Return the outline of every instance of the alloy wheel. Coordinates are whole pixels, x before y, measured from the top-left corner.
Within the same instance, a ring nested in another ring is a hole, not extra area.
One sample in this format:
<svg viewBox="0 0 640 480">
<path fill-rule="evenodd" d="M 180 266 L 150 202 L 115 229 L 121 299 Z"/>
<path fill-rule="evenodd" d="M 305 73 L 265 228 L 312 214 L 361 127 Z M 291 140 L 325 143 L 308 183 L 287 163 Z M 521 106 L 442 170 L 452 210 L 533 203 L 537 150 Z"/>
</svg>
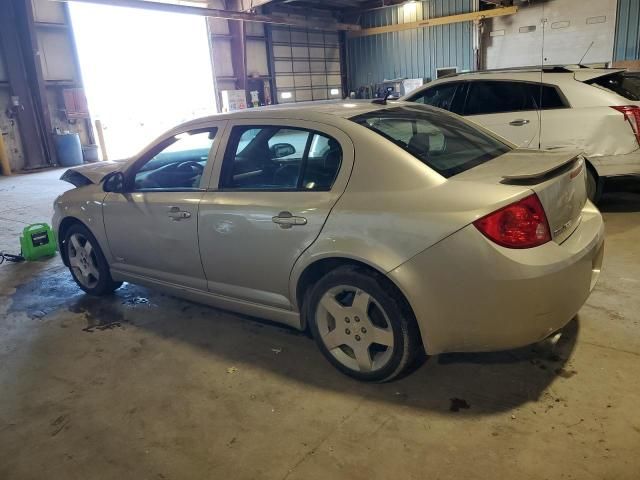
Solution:
<svg viewBox="0 0 640 480">
<path fill-rule="evenodd" d="M 332 288 L 323 295 L 316 310 L 316 322 L 322 342 L 333 357 L 346 367 L 358 372 L 371 372 L 384 368 L 392 357 L 394 346 L 394 334 L 387 314 L 374 297 L 362 289 L 345 285 L 341 285 Z"/>
<path fill-rule="evenodd" d="M 69 264 L 74 273 L 77 280 L 86 288 L 93 288 L 98 284 L 99 278 L 99 271 L 97 262 L 95 252 L 91 243 L 85 236 L 79 233 L 74 233 L 69 237 L 68 248 L 67 252 Z"/>
</svg>

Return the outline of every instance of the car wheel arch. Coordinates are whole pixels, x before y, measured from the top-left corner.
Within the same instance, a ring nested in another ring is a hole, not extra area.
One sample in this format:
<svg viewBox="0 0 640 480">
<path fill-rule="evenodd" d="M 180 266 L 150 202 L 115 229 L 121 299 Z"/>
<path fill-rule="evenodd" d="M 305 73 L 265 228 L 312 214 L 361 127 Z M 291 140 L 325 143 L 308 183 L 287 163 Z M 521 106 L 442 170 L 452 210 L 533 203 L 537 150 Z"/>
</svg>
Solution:
<svg viewBox="0 0 640 480">
<path fill-rule="evenodd" d="M 57 236 L 58 242 L 58 248 L 63 262 L 65 266 L 69 266 L 68 262 L 66 249 L 64 247 L 64 243 L 67 231 L 74 225 L 77 224 L 81 225 L 91 231 L 91 229 L 83 222 L 79 219 L 73 216 L 69 216 L 62 219 L 58 228 Z"/>
<path fill-rule="evenodd" d="M 604 177 L 600 176 L 597 170 L 591 161 L 586 157 L 584 157 L 586 169 L 592 175 L 595 180 L 596 184 L 596 190 L 595 195 L 593 199 L 593 203 L 597 203 L 602 193 L 604 184 Z"/>
<path fill-rule="evenodd" d="M 409 301 L 401 288 L 390 278 L 382 271 L 378 268 L 361 260 L 349 257 L 337 256 L 330 256 L 315 261 L 306 266 L 296 281 L 295 296 L 295 302 L 300 311 L 301 325 L 302 329 L 306 329 L 308 324 L 306 319 L 305 298 L 309 293 L 316 282 L 325 275 L 331 271 L 343 266 L 351 266 L 355 269 L 368 272 L 376 277 L 395 293 L 395 296 L 402 302 L 402 306 L 408 315 L 415 320 L 415 316 L 414 311 Z M 422 337 L 420 336 L 419 343 L 424 344 Z"/>
</svg>

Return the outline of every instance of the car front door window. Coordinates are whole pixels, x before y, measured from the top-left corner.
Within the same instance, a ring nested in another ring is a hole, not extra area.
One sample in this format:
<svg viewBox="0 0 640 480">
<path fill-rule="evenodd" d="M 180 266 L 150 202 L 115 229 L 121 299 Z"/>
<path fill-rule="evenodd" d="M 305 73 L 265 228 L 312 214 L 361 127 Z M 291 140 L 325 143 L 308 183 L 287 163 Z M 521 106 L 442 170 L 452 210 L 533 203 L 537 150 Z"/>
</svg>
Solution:
<svg viewBox="0 0 640 480">
<path fill-rule="evenodd" d="M 188 189 L 196 189 L 200 186 L 200 182 L 217 130 L 213 129 L 189 131 L 177 135 L 168 139 L 159 147 L 159 151 L 152 152 L 148 160 L 142 162 L 134 175 L 133 184 L 133 191 L 176 191 Z"/>
<path fill-rule="evenodd" d="M 412 98 L 412 101 L 429 105 L 457 113 L 461 113 L 460 103 L 457 97 L 460 96 L 459 90 L 463 90 L 461 82 L 452 82 L 434 86 L 424 91 Z"/>
</svg>

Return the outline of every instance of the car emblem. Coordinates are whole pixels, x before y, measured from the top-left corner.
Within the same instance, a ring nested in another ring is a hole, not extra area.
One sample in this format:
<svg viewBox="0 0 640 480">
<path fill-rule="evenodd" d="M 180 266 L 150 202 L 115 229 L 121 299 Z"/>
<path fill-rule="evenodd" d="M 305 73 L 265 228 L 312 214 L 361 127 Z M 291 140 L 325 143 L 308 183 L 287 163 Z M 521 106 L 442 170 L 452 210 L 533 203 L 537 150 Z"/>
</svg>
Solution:
<svg viewBox="0 0 640 480">
<path fill-rule="evenodd" d="M 569 228 L 570 228 L 573 222 L 574 221 L 570 220 L 569 221 L 563 224 L 562 226 L 555 230 L 553 232 L 554 237 L 557 236 Z"/>
</svg>

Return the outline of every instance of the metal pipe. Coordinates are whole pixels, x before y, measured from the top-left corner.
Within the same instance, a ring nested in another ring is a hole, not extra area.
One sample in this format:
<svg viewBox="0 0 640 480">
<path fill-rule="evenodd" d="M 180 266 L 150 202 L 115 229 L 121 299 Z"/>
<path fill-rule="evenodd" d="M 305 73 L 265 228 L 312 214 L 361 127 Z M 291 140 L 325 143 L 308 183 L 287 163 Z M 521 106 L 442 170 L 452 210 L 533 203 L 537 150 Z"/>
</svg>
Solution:
<svg viewBox="0 0 640 480">
<path fill-rule="evenodd" d="M 58 1 L 67 2 L 72 1 L 124 7 L 137 8 L 174 13 L 191 14 L 231 20 L 240 20 L 252 22 L 276 24 L 294 26 L 313 29 L 330 30 L 344 30 L 353 31 L 360 30 L 360 26 L 353 24 L 346 24 L 335 21 L 327 21 L 318 19 L 314 20 L 309 20 L 292 17 L 272 15 L 266 15 L 216 9 L 164 3 L 142 0 L 55 0 Z"/>
</svg>

